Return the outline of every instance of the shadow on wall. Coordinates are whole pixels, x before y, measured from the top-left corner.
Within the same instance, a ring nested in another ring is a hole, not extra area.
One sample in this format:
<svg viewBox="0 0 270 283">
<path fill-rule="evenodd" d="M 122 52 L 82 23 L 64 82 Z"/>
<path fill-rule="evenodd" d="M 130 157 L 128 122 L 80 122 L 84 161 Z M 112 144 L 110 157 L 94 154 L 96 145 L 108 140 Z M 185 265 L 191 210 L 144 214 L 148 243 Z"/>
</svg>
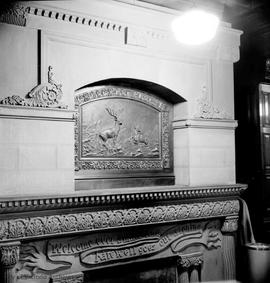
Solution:
<svg viewBox="0 0 270 283">
<path fill-rule="evenodd" d="M 150 93 L 154 93 L 161 98 L 173 104 L 181 103 L 182 102 L 186 102 L 186 101 L 183 97 L 171 90 L 170 89 L 158 84 L 148 81 L 129 78 L 110 78 L 112 79 L 108 79 L 99 81 L 83 86 L 76 90 L 77 91 L 81 90 L 85 88 L 96 86 L 112 85 L 116 86 L 127 87 L 144 91 L 149 91 Z"/>
</svg>

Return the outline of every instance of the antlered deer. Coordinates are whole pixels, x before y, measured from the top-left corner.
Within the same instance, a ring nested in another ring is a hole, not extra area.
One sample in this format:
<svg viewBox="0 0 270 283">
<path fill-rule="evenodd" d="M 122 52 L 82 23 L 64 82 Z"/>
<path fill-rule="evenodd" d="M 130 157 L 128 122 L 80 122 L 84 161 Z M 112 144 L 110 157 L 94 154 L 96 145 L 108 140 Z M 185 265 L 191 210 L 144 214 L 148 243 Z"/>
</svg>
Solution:
<svg viewBox="0 0 270 283">
<path fill-rule="evenodd" d="M 98 136 L 104 143 L 105 144 L 108 140 L 112 139 L 114 146 L 116 141 L 116 140 L 118 136 L 122 123 L 118 120 L 118 116 L 116 112 L 109 108 L 105 108 L 107 112 L 110 116 L 114 118 L 114 126 L 99 133 Z"/>
</svg>

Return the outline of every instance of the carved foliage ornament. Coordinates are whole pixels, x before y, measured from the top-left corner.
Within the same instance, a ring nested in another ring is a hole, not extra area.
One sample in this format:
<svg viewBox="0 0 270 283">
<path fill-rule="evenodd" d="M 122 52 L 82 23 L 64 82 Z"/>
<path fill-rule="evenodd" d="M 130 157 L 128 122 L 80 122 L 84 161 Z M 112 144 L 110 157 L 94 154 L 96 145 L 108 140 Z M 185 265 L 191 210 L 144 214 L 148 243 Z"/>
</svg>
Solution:
<svg viewBox="0 0 270 283">
<path fill-rule="evenodd" d="M 52 68 L 53 67 L 49 66 L 48 71 L 48 83 L 39 84 L 35 87 L 27 94 L 26 98 L 23 98 L 17 95 L 7 97 L 0 100 L 0 104 L 7 105 L 26 106 L 33 107 L 56 108 L 60 108 L 65 109 L 68 107 L 60 102 L 63 95 L 62 90 L 62 85 L 57 83 L 53 79 L 53 75 Z"/>
<path fill-rule="evenodd" d="M 19 245 L 5 245 L 1 246 L 0 247 L 1 261 L 1 265 L 5 266 L 6 267 L 12 267 L 18 262 L 19 256 Z"/>
<path fill-rule="evenodd" d="M 232 115 L 226 112 L 225 110 L 215 106 L 209 99 L 208 96 L 207 92 L 207 88 L 204 86 L 202 89 L 202 93 L 201 97 L 197 99 L 197 111 L 194 116 L 195 118 L 212 119 L 233 119 Z"/>
<path fill-rule="evenodd" d="M 203 262 L 203 254 L 201 253 L 197 254 L 194 254 L 179 256 L 179 258 L 177 262 L 177 265 L 185 269 L 187 269 L 191 267 L 196 267 L 202 264 Z"/>
<path fill-rule="evenodd" d="M 82 231 L 96 231 L 109 228 L 141 225 L 155 223 L 162 223 L 192 219 L 198 219 L 206 217 L 218 217 L 232 215 L 237 215 L 239 211 L 239 200 L 229 200 L 227 201 L 210 202 L 160 206 L 112 210 L 93 212 L 78 213 L 61 215 L 21 218 L 0 221 L 0 240 L 28 238 L 45 235 L 52 235 L 63 234 Z"/>
<path fill-rule="evenodd" d="M 152 95 L 145 92 L 129 88 L 114 86 L 104 86 L 93 88 L 75 96 L 75 108 L 77 112 L 75 122 L 75 171 L 86 170 L 162 170 L 171 167 L 170 150 L 170 105 Z"/>
</svg>

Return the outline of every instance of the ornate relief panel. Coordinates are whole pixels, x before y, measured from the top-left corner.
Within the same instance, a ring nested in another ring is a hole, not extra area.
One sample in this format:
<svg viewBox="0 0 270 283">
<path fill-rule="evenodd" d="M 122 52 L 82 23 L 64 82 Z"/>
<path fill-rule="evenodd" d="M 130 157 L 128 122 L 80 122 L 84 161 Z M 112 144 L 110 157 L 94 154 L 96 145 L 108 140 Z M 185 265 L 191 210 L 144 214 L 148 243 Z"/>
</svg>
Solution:
<svg viewBox="0 0 270 283">
<path fill-rule="evenodd" d="M 78 177 L 89 178 L 98 176 L 103 178 L 109 178 L 113 173 L 114 177 L 120 178 L 129 173 L 136 177 L 143 173 L 172 173 L 172 167 L 171 109 L 171 105 L 163 100 L 149 93 L 130 88 L 115 86 L 102 86 L 89 88 L 75 96 L 76 119 L 75 128 L 75 168 Z"/>
<path fill-rule="evenodd" d="M 45 241 L 26 243 L 21 247 L 20 260 L 16 267 L 17 273 L 17 278 L 27 278 L 51 277 L 60 279 L 69 273 L 75 273 L 81 279 L 79 272 L 109 266 L 115 266 L 121 263 L 125 263 L 151 260 L 171 257 L 174 256 L 179 258 L 179 263 L 181 266 L 201 264 L 203 257 L 204 250 L 211 251 L 221 251 L 222 237 L 220 230 L 221 224 L 219 220 L 204 221 L 174 225 L 155 226 L 150 230 L 144 227 L 139 230 L 132 229 L 124 231 L 120 231 L 97 233 L 77 237 L 61 238 L 52 238 Z M 201 257 L 195 257 L 194 252 L 197 256 L 198 252 Z"/>
</svg>

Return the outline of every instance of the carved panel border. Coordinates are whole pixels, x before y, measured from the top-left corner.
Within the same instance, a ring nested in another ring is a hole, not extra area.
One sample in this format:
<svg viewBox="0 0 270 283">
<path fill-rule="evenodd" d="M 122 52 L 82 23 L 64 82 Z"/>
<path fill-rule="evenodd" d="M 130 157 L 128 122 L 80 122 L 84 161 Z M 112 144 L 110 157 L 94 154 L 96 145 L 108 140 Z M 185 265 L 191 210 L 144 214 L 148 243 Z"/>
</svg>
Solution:
<svg viewBox="0 0 270 283">
<path fill-rule="evenodd" d="M 228 200 L 224 201 L 199 202 L 184 204 L 160 205 L 158 206 L 135 208 L 97 211 L 93 212 L 86 212 L 67 214 L 48 215 L 39 217 L 33 216 L 4 220 L 0 220 L 0 241 L 23 239 L 53 235 L 62 235 L 72 233 L 77 233 L 85 231 L 97 231 L 111 228 L 137 226 L 148 224 L 153 224 L 174 222 L 186 220 L 228 216 L 233 215 L 238 215 L 240 208 L 238 200 Z"/>
<path fill-rule="evenodd" d="M 75 123 L 75 171 L 86 170 L 102 171 L 107 170 L 118 170 L 119 172 L 129 170 L 133 172 L 136 170 L 157 170 L 161 171 L 164 169 L 172 169 L 171 151 L 172 149 L 170 137 L 171 133 L 170 116 L 171 106 L 163 100 L 157 98 L 146 92 L 124 87 L 112 86 L 104 86 L 101 88 L 94 88 L 83 91 L 85 92 L 80 93 L 75 96 L 75 108 L 76 112 Z M 142 159 L 142 158 L 122 158 L 116 159 L 110 158 L 97 158 L 85 160 L 80 158 L 80 141 L 82 133 L 80 132 L 81 115 L 80 117 L 81 106 L 87 103 L 101 99 L 105 99 L 107 98 L 122 98 L 137 101 L 147 105 L 151 106 L 159 111 L 161 115 L 161 119 L 160 124 L 161 130 L 160 134 L 161 138 L 161 158 Z"/>
</svg>

